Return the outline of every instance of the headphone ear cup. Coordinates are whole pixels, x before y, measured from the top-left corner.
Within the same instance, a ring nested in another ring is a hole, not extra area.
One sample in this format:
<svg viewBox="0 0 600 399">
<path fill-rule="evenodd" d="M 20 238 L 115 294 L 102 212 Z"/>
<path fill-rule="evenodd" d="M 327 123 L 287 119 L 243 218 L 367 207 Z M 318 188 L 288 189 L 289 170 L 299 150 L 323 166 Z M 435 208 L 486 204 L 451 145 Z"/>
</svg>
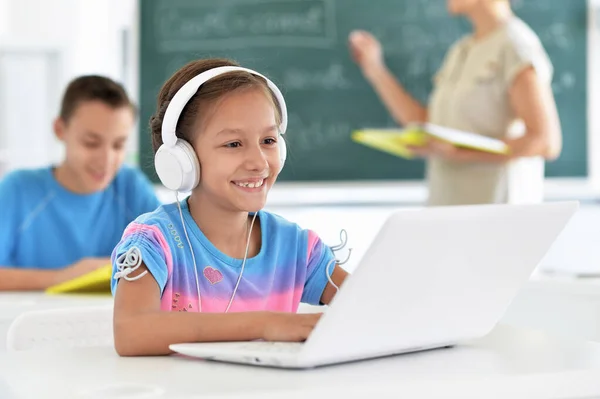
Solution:
<svg viewBox="0 0 600 399">
<path fill-rule="evenodd" d="M 282 134 L 281 136 L 280 134 L 278 141 L 279 148 L 280 164 L 280 168 L 279 173 L 283 169 L 287 156 L 287 146 L 285 141 Z"/>
<path fill-rule="evenodd" d="M 155 156 L 155 168 L 158 176 L 164 186 L 169 189 L 175 191 L 190 191 L 198 185 L 200 176 L 200 166 L 195 152 L 192 146 L 186 141 L 178 138 L 176 144 L 172 147 L 162 145 L 158 150 Z"/>
</svg>

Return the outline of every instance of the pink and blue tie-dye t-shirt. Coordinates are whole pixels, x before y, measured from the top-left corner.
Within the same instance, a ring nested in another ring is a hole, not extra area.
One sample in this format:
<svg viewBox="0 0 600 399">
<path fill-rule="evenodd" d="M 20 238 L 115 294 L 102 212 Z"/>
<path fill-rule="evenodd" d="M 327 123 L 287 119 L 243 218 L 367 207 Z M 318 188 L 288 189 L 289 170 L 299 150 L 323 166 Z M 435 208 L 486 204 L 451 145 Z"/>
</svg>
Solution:
<svg viewBox="0 0 600 399">
<path fill-rule="evenodd" d="M 118 271 L 116 260 L 131 248 L 137 247 L 144 263 L 159 285 L 161 294 L 161 310 L 198 312 L 199 306 L 197 281 L 200 285 L 201 312 L 224 312 L 230 300 L 241 270 L 242 260 L 229 257 L 217 249 L 205 236 L 191 217 L 186 199 L 181 204 L 183 217 L 197 265 L 197 278 L 189 245 L 185 237 L 177 204 L 163 205 L 153 212 L 142 215 L 128 226 L 112 254 L 113 275 Z M 265 211 L 259 211 L 254 224 L 260 223 L 262 238 L 261 249 L 257 255 L 247 259 L 241 282 L 229 311 L 276 311 L 295 312 L 300 302 L 318 304 L 328 281 L 326 273 L 328 264 L 334 259 L 333 251 L 312 231 L 303 229 L 279 216 Z M 117 287 L 117 282 L 113 277 L 112 286 L 113 295 Z M 329 268 L 329 274 L 334 270 L 333 262 Z"/>
</svg>

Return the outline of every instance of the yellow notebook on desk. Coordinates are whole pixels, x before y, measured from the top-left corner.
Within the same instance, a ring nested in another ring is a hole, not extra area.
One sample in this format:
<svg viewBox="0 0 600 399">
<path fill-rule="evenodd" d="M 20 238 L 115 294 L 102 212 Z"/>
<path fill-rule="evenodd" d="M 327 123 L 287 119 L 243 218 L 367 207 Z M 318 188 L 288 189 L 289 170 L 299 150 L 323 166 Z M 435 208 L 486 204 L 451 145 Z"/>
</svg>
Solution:
<svg viewBox="0 0 600 399">
<path fill-rule="evenodd" d="M 404 129 L 364 129 L 356 131 L 352 133 L 352 140 L 356 142 L 372 148 L 398 156 L 409 159 L 413 157 L 411 152 L 407 146 L 421 146 L 426 144 L 429 137 L 433 137 L 450 143 L 456 146 L 476 150 L 500 154 L 504 154 L 508 153 L 508 147 L 503 141 L 474 133 L 462 131 L 428 123 L 423 124 L 413 124 L 409 125 Z"/>
<path fill-rule="evenodd" d="M 53 286 L 46 289 L 46 293 L 51 294 L 78 293 L 103 294 L 111 294 L 110 283 L 111 285 L 112 271 L 112 267 L 110 264 L 83 275 L 62 283 Z"/>
</svg>

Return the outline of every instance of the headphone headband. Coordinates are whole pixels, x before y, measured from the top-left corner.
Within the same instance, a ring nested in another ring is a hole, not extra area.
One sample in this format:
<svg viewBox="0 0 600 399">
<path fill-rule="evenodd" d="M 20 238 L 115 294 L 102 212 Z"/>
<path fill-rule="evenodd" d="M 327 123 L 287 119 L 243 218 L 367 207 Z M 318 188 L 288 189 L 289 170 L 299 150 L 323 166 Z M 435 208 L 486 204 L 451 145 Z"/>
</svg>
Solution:
<svg viewBox="0 0 600 399">
<path fill-rule="evenodd" d="M 247 72 L 254 75 L 262 78 L 266 81 L 269 88 L 277 99 L 281 114 L 281 122 L 279 126 L 279 134 L 285 134 L 288 122 L 286 105 L 282 94 L 276 85 L 263 75 L 253 70 L 246 68 L 234 66 L 224 66 L 211 69 L 201 73 L 190 80 L 179 89 L 170 102 L 164 116 L 162 126 L 162 140 L 165 145 L 171 147 L 177 143 L 176 129 L 179 118 L 184 108 L 188 102 L 197 92 L 202 84 L 216 77 L 226 73 L 237 71 Z"/>
</svg>

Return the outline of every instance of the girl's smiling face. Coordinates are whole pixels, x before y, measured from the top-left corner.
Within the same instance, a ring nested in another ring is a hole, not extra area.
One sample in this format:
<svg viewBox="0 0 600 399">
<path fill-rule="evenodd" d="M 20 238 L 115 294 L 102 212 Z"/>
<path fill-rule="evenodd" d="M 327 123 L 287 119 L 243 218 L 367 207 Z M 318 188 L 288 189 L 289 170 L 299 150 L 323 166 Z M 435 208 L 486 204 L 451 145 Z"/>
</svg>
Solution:
<svg viewBox="0 0 600 399">
<path fill-rule="evenodd" d="M 268 89 L 260 87 L 249 87 L 240 89 L 224 95 L 208 107 L 203 107 L 195 124 L 192 144 L 198 157 L 201 169 L 200 182 L 194 191 L 209 200 L 215 205 L 234 211 L 255 212 L 265 207 L 268 192 L 276 180 L 281 167 L 278 140 L 284 140 L 279 135 L 276 109 L 273 101 L 268 94 Z"/>
</svg>

